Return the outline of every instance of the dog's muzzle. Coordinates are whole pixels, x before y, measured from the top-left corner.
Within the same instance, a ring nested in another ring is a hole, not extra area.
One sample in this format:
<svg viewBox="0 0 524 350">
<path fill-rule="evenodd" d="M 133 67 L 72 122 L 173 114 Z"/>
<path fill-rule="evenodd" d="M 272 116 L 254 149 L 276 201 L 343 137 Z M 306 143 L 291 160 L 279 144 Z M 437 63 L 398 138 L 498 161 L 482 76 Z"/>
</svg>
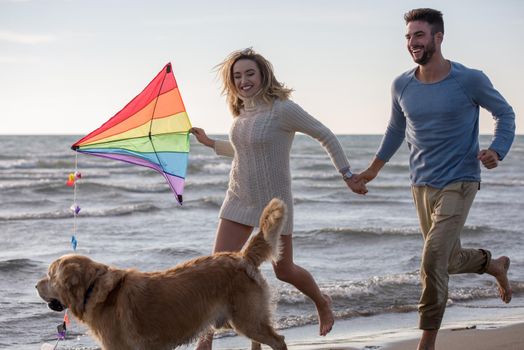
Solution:
<svg viewBox="0 0 524 350">
<path fill-rule="evenodd" d="M 66 308 L 60 301 L 56 299 L 52 299 L 48 304 L 48 306 L 51 310 L 60 312 L 64 310 Z"/>
</svg>

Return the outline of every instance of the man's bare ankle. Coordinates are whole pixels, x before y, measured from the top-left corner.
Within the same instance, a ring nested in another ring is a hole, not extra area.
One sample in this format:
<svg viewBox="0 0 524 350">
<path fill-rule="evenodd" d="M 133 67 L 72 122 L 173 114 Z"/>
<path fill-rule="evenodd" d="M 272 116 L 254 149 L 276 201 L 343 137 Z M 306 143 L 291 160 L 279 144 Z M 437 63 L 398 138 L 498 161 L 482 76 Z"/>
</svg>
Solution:
<svg viewBox="0 0 524 350">
<path fill-rule="evenodd" d="M 436 338 L 438 333 L 438 329 L 434 330 L 423 330 L 421 338 L 419 342 L 417 350 L 435 350 L 435 346 Z"/>
</svg>

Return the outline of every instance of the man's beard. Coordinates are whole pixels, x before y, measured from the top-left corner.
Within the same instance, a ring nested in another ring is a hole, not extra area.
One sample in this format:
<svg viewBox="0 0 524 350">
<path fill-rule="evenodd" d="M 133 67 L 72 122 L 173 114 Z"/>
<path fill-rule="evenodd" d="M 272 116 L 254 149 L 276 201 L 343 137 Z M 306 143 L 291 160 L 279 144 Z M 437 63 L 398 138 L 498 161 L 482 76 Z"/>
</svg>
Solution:
<svg viewBox="0 0 524 350">
<path fill-rule="evenodd" d="M 428 45 L 424 47 L 424 54 L 419 58 L 418 59 L 414 58 L 415 63 L 420 64 L 418 65 L 423 65 L 427 64 L 432 57 L 436 50 L 435 47 L 435 41 L 433 36 L 433 39 Z"/>
</svg>

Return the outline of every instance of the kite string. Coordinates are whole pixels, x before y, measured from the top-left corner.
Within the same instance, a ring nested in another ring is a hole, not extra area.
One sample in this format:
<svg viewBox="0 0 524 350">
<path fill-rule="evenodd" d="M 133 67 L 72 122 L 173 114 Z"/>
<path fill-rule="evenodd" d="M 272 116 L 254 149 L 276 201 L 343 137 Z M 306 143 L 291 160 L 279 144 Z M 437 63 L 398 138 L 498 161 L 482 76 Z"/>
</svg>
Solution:
<svg viewBox="0 0 524 350">
<path fill-rule="evenodd" d="M 82 177 L 78 171 L 78 152 L 75 152 L 75 161 L 73 177 L 73 204 L 71 208 L 73 215 L 73 233 L 71 239 L 71 245 L 74 252 L 76 252 L 77 244 L 77 240 L 76 236 L 77 232 L 77 216 L 79 212 L 79 207 L 77 204 L 77 180 Z M 68 309 L 66 309 L 64 314 L 63 323 L 57 327 L 58 329 L 58 337 L 53 350 L 57 349 L 60 340 L 65 340 L 67 330 L 67 326 L 70 323 L 68 313 Z"/>
<path fill-rule="evenodd" d="M 73 235 L 72 242 L 74 238 L 75 241 L 76 239 L 77 222 L 76 224 L 77 211 L 76 210 L 73 210 Z M 76 208 L 77 183 L 76 179 L 75 179 L 73 191 L 73 204 Z M 77 176 L 78 172 L 78 152 L 75 152 L 75 177 Z M 74 245 L 72 250 L 76 251 L 76 245 Z"/>
<path fill-rule="evenodd" d="M 71 245 L 74 252 L 76 252 L 77 244 L 77 240 L 76 236 L 77 232 L 77 216 L 79 212 L 80 208 L 77 204 L 77 180 L 81 178 L 81 174 L 78 170 L 78 152 L 75 152 L 75 161 L 73 177 L 73 203 L 71 208 L 73 215 L 73 233 L 71 239 Z M 63 323 L 57 327 L 58 329 L 58 338 L 53 349 L 57 348 L 59 341 L 65 339 L 67 327 L 70 323 L 68 313 L 68 309 L 66 309 L 64 314 Z M 70 178 L 71 181 L 71 175 Z"/>
<path fill-rule="evenodd" d="M 77 244 L 76 234 L 77 232 L 77 216 L 81 208 L 77 204 L 77 180 L 81 178 L 81 174 L 78 170 L 78 152 L 75 152 L 75 160 L 74 173 L 69 174 L 67 185 L 73 187 L 73 203 L 70 208 L 73 214 L 73 233 L 71 239 L 71 245 L 74 252 L 76 252 Z M 56 350 L 58 346 L 60 340 L 65 340 L 67 329 L 67 327 L 70 323 L 68 312 L 67 308 L 64 315 L 63 322 L 57 326 L 58 334 L 57 339 L 52 349 Z"/>
</svg>

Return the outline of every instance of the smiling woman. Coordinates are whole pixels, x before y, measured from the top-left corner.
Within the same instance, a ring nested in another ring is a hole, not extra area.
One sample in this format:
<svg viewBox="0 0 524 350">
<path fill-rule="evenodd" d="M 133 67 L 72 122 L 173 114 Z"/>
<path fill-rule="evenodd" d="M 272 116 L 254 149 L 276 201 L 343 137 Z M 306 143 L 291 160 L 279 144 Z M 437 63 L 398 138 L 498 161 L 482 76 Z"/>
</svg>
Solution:
<svg viewBox="0 0 524 350">
<path fill-rule="evenodd" d="M 288 100 L 293 90 L 286 87 L 276 79 L 273 70 L 272 64 L 261 55 L 249 48 L 240 51 L 236 51 L 231 54 L 220 64 L 216 66 L 223 83 L 222 94 L 226 96 L 229 108 L 234 116 L 238 116 L 245 103 L 250 103 L 256 100 L 252 99 L 257 96 L 257 100 L 261 100 L 270 105 L 275 99 L 282 100 Z"/>
<path fill-rule="evenodd" d="M 260 89 L 261 81 L 261 75 L 259 70 L 255 62 L 251 60 L 247 59 L 242 59 L 237 61 L 234 67 L 233 72 L 233 76 L 235 85 L 240 94 L 243 98 L 247 98 L 254 97 Z"/>
<path fill-rule="evenodd" d="M 326 150 L 347 186 L 354 191 L 363 194 L 367 191 L 365 186 L 352 180 L 348 161 L 338 140 L 330 130 L 289 99 L 292 90 L 286 87 L 275 78 L 271 64 L 264 57 L 250 49 L 232 52 L 218 67 L 223 81 L 223 90 L 234 118 L 230 133 L 229 141 L 211 140 L 201 128 L 193 128 L 193 133 L 202 144 L 213 148 L 218 155 L 225 155 L 233 158 L 228 191 L 220 211 L 220 218 L 213 252 L 240 250 L 248 239 L 265 205 L 274 197 L 282 199 L 288 206 L 288 219 L 284 224 L 282 236 L 282 257 L 273 264 L 277 278 L 291 284 L 313 300 L 316 306 L 320 323 L 319 335 L 326 335 L 332 328 L 334 321 L 330 297 L 322 293 L 310 273 L 293 262 L 292 234 L 293 230 L 293 199 L 291 191 L 290 156 L 291 146 L 296 132 L 301 132 L 318 140 Z M 211 349 L 212 336 L 210 335 L 198 343 L 197 349 Z"/>
</svg>

